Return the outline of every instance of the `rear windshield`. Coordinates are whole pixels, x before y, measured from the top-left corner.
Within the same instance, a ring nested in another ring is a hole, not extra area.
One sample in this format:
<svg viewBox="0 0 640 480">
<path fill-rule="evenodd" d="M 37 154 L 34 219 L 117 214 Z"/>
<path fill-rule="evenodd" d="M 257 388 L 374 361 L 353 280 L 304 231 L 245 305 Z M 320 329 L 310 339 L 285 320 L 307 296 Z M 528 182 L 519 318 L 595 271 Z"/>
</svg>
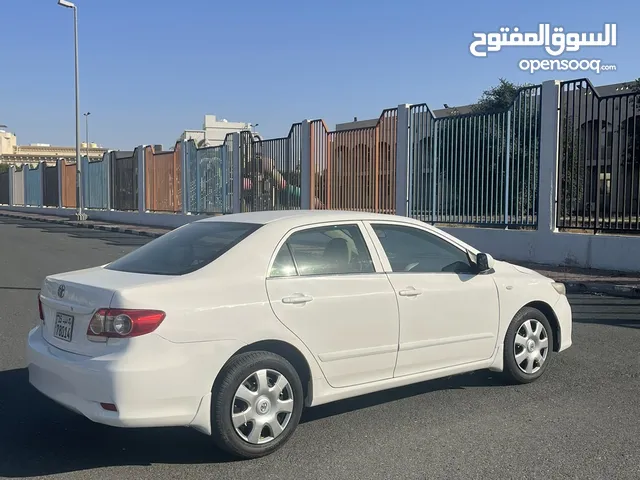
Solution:
<svg viewBox="0 0 640 480">
<path fill-rule="evenodd" d="M 182 275 L 193 272 L 210 263 L 258 229 L 261 225 L 235 222 L 212 222 L 194 222 L 172 231 L 156 239 L 132 252 L 109 264 L 105 268 L 111 270 L 134 273 L 162 275 Z"/>
</svg>

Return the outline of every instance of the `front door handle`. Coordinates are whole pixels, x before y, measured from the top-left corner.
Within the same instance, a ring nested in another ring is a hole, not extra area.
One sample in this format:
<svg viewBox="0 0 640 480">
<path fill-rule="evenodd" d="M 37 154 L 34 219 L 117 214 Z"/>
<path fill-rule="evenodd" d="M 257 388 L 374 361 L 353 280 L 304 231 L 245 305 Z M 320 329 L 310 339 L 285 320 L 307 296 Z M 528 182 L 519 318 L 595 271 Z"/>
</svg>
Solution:
<svg viewBox="0 0 640 480">
<path fill-rule="evenodd" d="M 413 287 L 409 287 L 409 288 L 402 290 L 398 292 L 400 296 L 411 297 L 418 296 L 422 294 L 422 291 L 418 290 Z"/>
<path fill-rule="evenodd" d="M 313 300 L 313 297 L 307 295 L 301 294 L 294 294 L 294 295 L 282 298 L 282 302 L 286 304 L 304 304 L 309 302 Z"/>
</svg>

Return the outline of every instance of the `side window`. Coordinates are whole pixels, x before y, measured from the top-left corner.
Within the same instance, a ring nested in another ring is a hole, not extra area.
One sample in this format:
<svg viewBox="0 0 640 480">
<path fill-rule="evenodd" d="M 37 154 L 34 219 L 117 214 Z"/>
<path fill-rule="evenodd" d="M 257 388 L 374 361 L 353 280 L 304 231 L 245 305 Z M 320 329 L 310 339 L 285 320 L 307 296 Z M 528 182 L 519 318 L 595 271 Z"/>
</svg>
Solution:
<svg viewBox="0 0 640 480">
<path fill-rule="evenodd" d="M 304 276 L 313 275 L 323 275 L 361 273 L 373 273 L 375 269 L 370 255 L 358 225 L 337 225 L 335 226 L 311 228 L 294 233 L 290 236 L 283 248 L 288 247 L 295 261 L 295 266 L 298 275 Z"/>
<path fill-rule="evenodd" d="M 378 224 L 373 224 L 372 226 L 389 260 L 393 272 L 436 273 L 446 272 L 457 273 L 472 273 L 473 269 L 465 252 L 448 242 L 420 229 L 410 227 Z"/>
<path fill-rule="evenodd" d="M 279 278 L 284 277 L 297 276 L 297 272 L 295 264 L 288 245 L 285 243 L 281 248 L 274 261 L 269 276 Z"/>
</svg>

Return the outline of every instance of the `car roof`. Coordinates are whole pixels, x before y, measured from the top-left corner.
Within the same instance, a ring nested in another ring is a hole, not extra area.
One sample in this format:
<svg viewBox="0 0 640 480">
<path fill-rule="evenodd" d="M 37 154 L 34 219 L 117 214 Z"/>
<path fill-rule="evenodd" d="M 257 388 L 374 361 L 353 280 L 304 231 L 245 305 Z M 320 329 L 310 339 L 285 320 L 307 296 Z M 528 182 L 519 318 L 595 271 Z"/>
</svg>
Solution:
<svg viewBox="0 0 640 480">
<path fill-rule="evenodd" d="M 302 227 L 316 223 L 347 221 L 392 221 L 421 226 L 432 231 L 438 230 L 439 234 L 448 238 L 452 241 L 474 253 L 479 253 L 476 248 L 455 237 L 450 234 L 418 220 L 410 217 L 388 214 L 373 213 L 360 211 L 328 210 L 299 210 L 277 210 L 250 212 L 222 215 L 198 220 L 198 222 L 235 222 L 256 224 L 261 225 L 272 224 L 276 225 L 281 224 L 284 229 Z"/>
<path fill-rule="evenodd" d="M 369 220 L 395 220 L 413 223 L 411 219 L 407 217 L 387 214 L 371 213 L 359 211 L 323 210 L 273 210 L 267 211 L 249 212 L 217 216 L 199 220 L 203 222 L 214 221 L 224 221 L 250 223 L 262 225 L 287 220 L 304 225 L 309 221 L 314 222 L 326 222 L 350 220 L 354 221 Z"/>
</svg>

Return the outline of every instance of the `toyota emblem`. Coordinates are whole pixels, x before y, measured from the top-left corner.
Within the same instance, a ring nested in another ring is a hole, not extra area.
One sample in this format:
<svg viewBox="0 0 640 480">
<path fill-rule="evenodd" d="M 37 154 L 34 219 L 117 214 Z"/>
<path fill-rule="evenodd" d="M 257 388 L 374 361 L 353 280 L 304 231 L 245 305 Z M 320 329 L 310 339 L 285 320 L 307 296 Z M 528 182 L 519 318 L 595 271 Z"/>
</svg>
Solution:
<svg viewBox="0 0 640 480">
<path fill-rule="evenodd" d="M 63 298 L 65 294 L 65 287 L 64 285 L 60 285 L 58 288 L 58 296 L 61 298 Z"/>
</svg>

